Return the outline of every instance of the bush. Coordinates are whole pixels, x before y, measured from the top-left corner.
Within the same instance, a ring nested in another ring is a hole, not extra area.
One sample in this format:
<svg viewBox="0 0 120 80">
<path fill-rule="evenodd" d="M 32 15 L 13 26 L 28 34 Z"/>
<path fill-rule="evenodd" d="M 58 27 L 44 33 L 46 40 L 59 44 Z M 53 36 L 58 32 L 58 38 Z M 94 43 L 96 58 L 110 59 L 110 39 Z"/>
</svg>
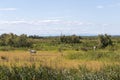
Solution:
<svg viewBox="0 0 120 80">
<path fill-rule="evenodd" d="M 104 35 L 99 35 L 98 37 L 99 45 L 97 45 L 101 48 L 104 48 L 110 45 L 111 47 L 112 43 L 111 36 L 106 34 Z"/>
<path fill-rule="evenodd" d="M 80 43 L 80 41 L 81 37 L 79 36 L 73 35 L 71 36 L 62 36 L 60 37 L 60 41 L 63 43 Z"/>
</svg>

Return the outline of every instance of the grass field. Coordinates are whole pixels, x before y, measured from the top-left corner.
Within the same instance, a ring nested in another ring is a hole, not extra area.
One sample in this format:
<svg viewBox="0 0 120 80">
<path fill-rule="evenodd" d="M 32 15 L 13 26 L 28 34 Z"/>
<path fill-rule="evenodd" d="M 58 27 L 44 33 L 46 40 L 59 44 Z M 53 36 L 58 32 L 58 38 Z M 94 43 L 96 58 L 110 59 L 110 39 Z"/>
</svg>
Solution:
<svg viewBox="0 0 120 80">
<path fill-rule="evenodd" d="M 36 42 L 30 47 L 22 47 L 4 46 L 0 46 L 0 80 L 119 80 L 120 78 L 120 39 L 118 38 L 112 38 L 113 42 L 113 44 L 112 46 L 108 46 L 104 48 L 100 48 L 99 45 L 94 51 L 93 47 L 94 45 L 98 45 L 98 43 L 97 37 L 86 37 L 82 38 L 80 43 L 63 43 L 59 42 L 59 38 L 57 37 L 58 38 L 53 38 L 33 39 L 33 42 Z M 30 54 L 30 52 L 28 50 L 29 48 L 34 49 L 38 52 L 35 54 Z"/>
<path fill-rule="evenodd" d="M 85 52 L 83 51 L 65 51 L 61 53 L 62 52 L 54 51 L 37 51 L 37 53 L 35 54 L 31 54 L 27 51 L 20 50 L 16 50 L 14 51 L 0 51 L 0 57 L 1 57 L 0 61 L 0 65 L 8 65 L 6 66 L 14 65 L 14 64 L 19 66 L 24 65 L 29 65 L 36 64 L 36 66 L 42 65 L 54 67 L 58 66 L 56 67 L 61 68 L 61 67 L 66 68 L 71 68 L 75 67 L 76 68 L 80 65 L 85 65 L 89 68 L 94 69 L 100 69 L 103 65 L 110 64 L 108 65 L 116 64 L 120 64 L 120 55 L 119 53 L 113 52 L 113 53 L 109 51 L 104 52 L 99 50 L 99 51 L 94 52 L 94 51 Z"/>
<path fill-rule="evenodd" d="M 96 51 L 97 52 L 91 51 L 87 51 L 89 52 L 83 51 L 71 51 L 73 50 L 67 51 L 63 51 L 62 53 L 58 51 L 37 51 L 37 53 L 33 55 L 31 55 L 28 51 L 20 50 L 15 50 L 13 51 L 0 51 L 0 80 L 99 80 L 119 80 L 120 76 L 120 54 L 115 52 L 108 51 L 104 52 L 100 50 Z M 115 56 L 112 55 L 114 54 Z M 111 60 L 112 59 L 114 60 Z"/>
</svg>

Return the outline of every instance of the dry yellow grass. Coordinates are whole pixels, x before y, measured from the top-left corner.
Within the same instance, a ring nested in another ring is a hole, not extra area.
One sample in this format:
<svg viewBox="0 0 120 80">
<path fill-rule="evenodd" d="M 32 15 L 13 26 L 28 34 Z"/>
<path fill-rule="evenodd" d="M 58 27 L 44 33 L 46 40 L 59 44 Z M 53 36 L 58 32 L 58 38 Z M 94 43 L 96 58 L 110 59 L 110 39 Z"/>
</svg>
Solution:
<svg viewBox="0 0 120 80">
<path fill-rule="evenodd" d="M 40 64 L 45 66 L 49 66 L 54 68 L 58 67 L 56 68 L 78 68 L 79 65 L 86 65 L 87 68 L 95 70 L 99 70 L 104 64 L 113 64 L 111 63 L 106 62 L 108 63 L 103 62 L 105 63 L 98 61 L 92 61 L 76 60 L 70 60 L 66 59 L 62 56 L 61 55 L 59 52 L 55 51 L 38 51 L 37 54 L 32 55 L 27 51 L 20 51 L 16 50 L 18 51 L 0 51 L 0 65 L 8 65 L 6 66 L 17 65 L 17 66 L 30 65 L 35 64 L 36 66 L 40 66 Z"/>
</svg>

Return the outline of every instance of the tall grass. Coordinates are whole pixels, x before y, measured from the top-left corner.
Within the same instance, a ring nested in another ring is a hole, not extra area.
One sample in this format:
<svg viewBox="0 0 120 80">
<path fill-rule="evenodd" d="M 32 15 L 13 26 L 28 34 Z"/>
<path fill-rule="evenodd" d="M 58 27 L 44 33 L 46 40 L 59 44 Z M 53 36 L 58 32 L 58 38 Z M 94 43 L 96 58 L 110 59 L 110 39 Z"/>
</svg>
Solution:
<svg viewBox="0 0 120 80">
<path fill-rule="evenodd" d="M 92 60 L 96 61 L 98 60 L 102 61 L 107 61 L 107 59 L 110 63 L 111 61 L 118 62 L 120 61 L 120 56 L 118 52 L 110 51 L 74 51 L 70 50 L 72 51 L 63 51 L 64 56 L 60 56 L 58 51 L 57 55 L 56 55 L 56 51 L 54 52 L 45 52 L 41 51 L 36 54 L 36 57 L 35 55 L 33 56 L 28 53 L 29 52 L 23 51 L 17 51 L 1 52 L 0 56 L 1 56 L 0 64 L 1 62 L 0 69 L 0 80 L 119 80 L 120 78 L 120 64 L 117 65 L 117 64 L 104 65 L 101 67 L 95 63 L 90 64 L 90 65 L 94 64 L 95 65 L 91 67 L 95 67 L 96 66 L 101 68 L 99 69 L 92 69 L 88 64 L 84 64 L 84 67 L 81 63 L 80 65 L 82 65 L 76 68 L 69 67 L 71 68 L 66 68 L 63 66 L 72 66 L 75 64 L 71 62 L 75 59 L 75 63 L 77 61 L 80 63 L 85 60 L 92 61 Z M 22 65 L 18 66 L 17 64 L 15 65 L 10 65 L 8 66 L 4 63 L 13 63 L 11 64 L 18 63 L 22 64 L 26 63 L 26 65 Z M 71 63 L 68 65 L 69 61 Z M 8 59 L 7 61 L 5 60 Z M 78 61 L 81 60 L 80 62 Z M 53 56 L 54 54 L 55 56 Z M 30 62 L 30 66 L 29 64 Z M 65 59 L 66 58 L 68 59 Z M 64 63 L 66 64 L 63 64 Z"/>
<path fill-rule="evenodd" d="M 64 69 L 66 68 L 60 69 L 56 69 L 58 68 L 54 69 L 49 67 L 44 66 L 40 66 L 36 68 L 35 65 L 27 66 L 23 66 L 19 67 L 14 65 L 14 66 L 9 67 L 2 65 L 4 66 L 0 66 L 0 80 L 119 80 L 120 78 L 120 67 L 119 65 L 105 66 L 98 71 L 93 71 L 88 69 L 84 66 L 79 66 L 79 68 L 77 69 L 71 68 L 73 69 Z"/>
<path fill-rule="evenodd" d="M 105 51 L 107 52 L 103 51 L 91 51 L 83 52 L 79 51 L 77 52 L 71 52 L 66 55 L 65 58 L 73 60 L 75 59 L 80 60 L 78 59 L 83 60 L 93 60 L 106 61 L 110 61 L 119 62 L 120 60 L 120 54 L 112 51 Z"/>
</svg>

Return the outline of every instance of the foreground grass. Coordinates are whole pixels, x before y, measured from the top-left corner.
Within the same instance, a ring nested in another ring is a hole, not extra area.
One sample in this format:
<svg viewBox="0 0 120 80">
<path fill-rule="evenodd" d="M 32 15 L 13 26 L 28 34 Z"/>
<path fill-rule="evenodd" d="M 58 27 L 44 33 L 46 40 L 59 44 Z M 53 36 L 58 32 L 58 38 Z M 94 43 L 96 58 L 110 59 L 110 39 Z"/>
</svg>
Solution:
<svg viewBox="0 0 120 80">
<path fill-rule="evenodd" d="M 82 51 L 66 51 L 62 52 L 54 51 L 38 51 L 37 54 L 33 55 L 30 55 L 28 51 L 21 51 L 15 50 L 17 51 L 0 51 L 0 80 L 119 80 L 120 78 L 120 56 L 118 52 L 104 51 L 100 51 L 100 50 L 95 52 L 91 51 L 86 51 L 88 52 Z"/>
<path fill-rule="evenodd" d="M 14 65 L 14 66 L 9 67 L 7 66 L 0 66 L 0 80 L 119 80 L 120 78 L 120 66 L 118 65 L 107 66 L 107 65 L 102 68 L 98 71 L 94 71 L 86 68 L 86 66 L 79 66 L 79 68 L 77 69 L 73 68 L 75 69 L 64 69 L 66 68 L 58 69 L 56 68 L 54 69 L 50 67 L 42 66 L 40 64 L 40 66 L 36 68 L 35 65 L 27 66 L 23 66 L 19 67 Z"/>
</svg>

